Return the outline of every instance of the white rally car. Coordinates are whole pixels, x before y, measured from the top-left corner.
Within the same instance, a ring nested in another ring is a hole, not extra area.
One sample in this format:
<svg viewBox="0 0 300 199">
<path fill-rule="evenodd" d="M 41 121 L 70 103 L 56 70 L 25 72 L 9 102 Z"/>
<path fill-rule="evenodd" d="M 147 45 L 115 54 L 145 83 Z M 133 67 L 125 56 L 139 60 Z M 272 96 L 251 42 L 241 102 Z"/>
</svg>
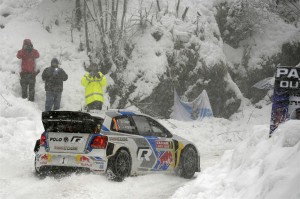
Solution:
<svg viewBox="0 0 300 199">
<path fill-rule="evenodd" d="M 174 172 L 185 178 L 192 178 L 196 172 L 200 172 L 200 158 L 199 153 L 194 144 L 176 135 L 171 134 L 167 129 L 154 119 L 144 114 L 121 110 L 109 110 L 101 112 L 103 114 L 94 114 L 86 112 L 62 111 L 51 111 L 42 113 L 42 120 L 45 130 L 42 134 L 40 140 L 37 140 L 35 148 L 35 170 L 38 175 L 45 175 L 54 170 L 66 168 L 84 168 L 96 173 L 106 173 L 115 180 L 122 181 L 126 176 L 144 174 L 152 172 Z"/>
</svg>

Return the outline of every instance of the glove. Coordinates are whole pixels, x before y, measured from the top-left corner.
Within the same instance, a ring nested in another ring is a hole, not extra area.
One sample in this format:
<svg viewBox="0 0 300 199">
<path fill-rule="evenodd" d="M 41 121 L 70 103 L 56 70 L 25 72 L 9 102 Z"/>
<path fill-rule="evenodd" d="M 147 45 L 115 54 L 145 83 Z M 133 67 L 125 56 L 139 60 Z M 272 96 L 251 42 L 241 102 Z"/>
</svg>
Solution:
<svg viewBox="0 0 300 199">
<path fill-rule="evenodd" d="M 56 77 L 59 73 L 60 69 L 59 68 L 55 68 L 53 72 L 53 77 Z"/>
</svg>

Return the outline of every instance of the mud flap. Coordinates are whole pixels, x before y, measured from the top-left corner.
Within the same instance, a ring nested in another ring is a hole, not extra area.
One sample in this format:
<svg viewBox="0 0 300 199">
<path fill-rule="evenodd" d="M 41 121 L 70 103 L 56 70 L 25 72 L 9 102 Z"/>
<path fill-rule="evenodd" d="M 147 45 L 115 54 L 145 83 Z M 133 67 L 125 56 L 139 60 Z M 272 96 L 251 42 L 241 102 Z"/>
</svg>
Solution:
<svg viewBox="0 0 300 199">
<path fill-rule="evenodd" d="M 38 140 L 40 139 L 36 140 L 36 145 L 35 143 L 34 151 L 35 153 L 39 151 L 40 147 L 40 140 Z"/>
</svg>

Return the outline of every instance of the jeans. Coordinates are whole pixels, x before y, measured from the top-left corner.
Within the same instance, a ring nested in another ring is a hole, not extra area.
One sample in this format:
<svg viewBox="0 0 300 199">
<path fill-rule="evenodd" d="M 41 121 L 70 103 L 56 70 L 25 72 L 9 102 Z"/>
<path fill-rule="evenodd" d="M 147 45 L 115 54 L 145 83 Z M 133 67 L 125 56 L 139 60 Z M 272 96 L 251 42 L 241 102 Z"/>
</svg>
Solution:
<svg viewBox="0 0 300 199">
<path fill-rule="evenodd" d="M 53 106 L 53 110 L 56 110 L 60 108 L 60 104 L 62 92 L 56 92 L 50 91 L 46 91 L 46 96 L 45 111 L 51 111 Z"/>
<path fill-rule="evenodd" d="M 22 98 L 24 99 L 28 97 L 28 100 L 33 102 L 34 101 L 35 91 L 36 75 L 31 73 L 21 73 L 20 75 L 21 77 L 20 82 L 22 90 Z M 29 93 L 29 97 L 28 95 Z"/>
</svg>

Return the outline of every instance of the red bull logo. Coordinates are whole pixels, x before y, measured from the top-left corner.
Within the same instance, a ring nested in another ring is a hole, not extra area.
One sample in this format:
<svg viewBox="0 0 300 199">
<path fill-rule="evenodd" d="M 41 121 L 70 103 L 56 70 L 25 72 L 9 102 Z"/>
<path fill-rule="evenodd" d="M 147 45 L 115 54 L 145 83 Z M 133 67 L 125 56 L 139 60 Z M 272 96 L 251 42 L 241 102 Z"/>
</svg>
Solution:
<svg viewBox="0 0 300 199">
<path fill-rule="evenodd" d="M 78 160 L 79 160 L 81 166 L 87 167 L 91 167 L 92 165 L 92 163 L 91 163 L 89 158 L 85 156 L 78 156 Z"/>
<path fill-rule="evenodd" d="M 41 165 L 44 165 L 51 161 L 51 155 L 49 154 L 44 154 L 40 156 L 39 161 Z"/>
<path fill-rule="evenodd" d="M 159 163 L 159 168 L 160 168 L 165 165 L 168 167 L 172 162 L 173 161 L 172 156 L 172 152 L 168 151 L 164 152 L 163 152 L 161 156 L 159 157 L 160 165 Z"/>
<path fill-rule="evenodd" d="M 80 162 L 90 163 L 90 162 L 89 158 L 85 156 L 81 156 L 80 158 Z"/>
<path fill-rule="evenodd" d="M 45 154 L 41 156 L 40 159 L 41 160 L 46 160 L 47 162 L 48 158 L 48 156 L 49 155 Z"/>
</svg>

